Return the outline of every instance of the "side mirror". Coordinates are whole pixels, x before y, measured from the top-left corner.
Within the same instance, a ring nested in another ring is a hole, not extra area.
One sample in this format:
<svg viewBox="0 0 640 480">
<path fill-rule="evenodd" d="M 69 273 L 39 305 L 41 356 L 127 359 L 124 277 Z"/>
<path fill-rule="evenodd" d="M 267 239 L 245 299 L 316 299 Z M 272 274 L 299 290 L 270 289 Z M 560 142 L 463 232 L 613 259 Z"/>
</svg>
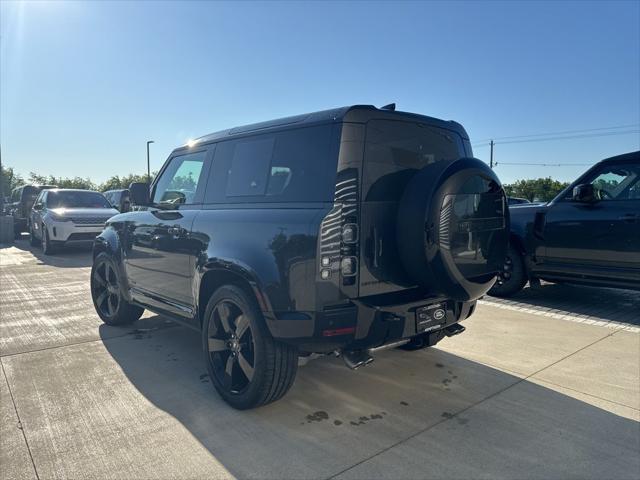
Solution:
<svg viewBox="0 0 640 480">
<path fill-rule="evenodd" d="M 131 200 L 134 205 L 143 206 L 147 206 L 150 204 L 149 191 L 149 187 L 147 183 L 139 182 L 135 182 L 130 184 L 129 189 Z"/>
<path fill-rule="evenodd" d="M 42 204 L 34 204 L 32 208 L 37 211 L 42 210 L 43 206 Z"/>
<path fill-rule="evenodd" d="M 598 199 L 596 190 L 592 184 L 581 184 L 573 187 L 573 197 L 572 197 L 574 201 L 587 203 L 594 202 Z"/>
</svg>

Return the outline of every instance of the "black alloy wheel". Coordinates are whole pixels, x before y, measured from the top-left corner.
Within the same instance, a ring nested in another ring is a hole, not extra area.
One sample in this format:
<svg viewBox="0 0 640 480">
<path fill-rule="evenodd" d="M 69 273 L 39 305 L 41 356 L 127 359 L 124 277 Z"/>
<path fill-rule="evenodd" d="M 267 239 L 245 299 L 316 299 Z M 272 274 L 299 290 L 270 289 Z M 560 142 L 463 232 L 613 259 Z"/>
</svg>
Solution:
<svg viewBox="0 0 640 480">
<path fill-rule="evenodd" d="M 298 352 L 295 347 L 276 340 L 271 335 L 255 298 L 246 290 L 236 285 L 226 285 L 219 288 L 209 297 L 203 317 L 202 334 L 202 346 L 209 376 L 213 385 L 223 400 L 233 407 L 242 410 L 258 407 L 277 400 L 286 394 L 292 385 L 297 371 L 298 361 Z"/>
<path fill-rule="evenodd" d="M 250 324 L 248 317 L 239 305 L 232 300 L 227 299 L 219 302 L 214 308 L 213 317 L 208 326 L 208 344 L 210 361 L 216 378 L 221 385 L 232 394 L 243 393 L 254 377 L 255 367 L 255 345 Z"/>
<path fill-rule="evenodd" d="M 515 294 L 523 289 L 528 280 L 522 256 L 513 246 L 510 246 L 507 253 L 502 269 L 498 273 L 496 281 L 493 287 L 489 290 L 488 294 L 492 296 L 501 297 L 507 297 Z"/>
<path fill-rule="evenodd" d="M 118 283 L 118 279 L 114 269 L 110 262 L 103 261 L 94 269 L 92 286 L 95 291 L 94 295 L 96 307 L 101 314 L 106 317 L 113 317 L 116 313 L 120 305 L 121 299 Z"/>
<path fill-rule="evenodd" d="M 144 311 L 143 308 L 130 304 L 123 296 L 120 277 L 115 264 L 111 258 L 105 253 L 101 253 L 95 258 L 91 274 L 91 292 L 94 305 L 96 311 L 100 317 L 106 324 L 113 325 L 121 325 L 131 323 L 139 319 Z"/>
</svg>

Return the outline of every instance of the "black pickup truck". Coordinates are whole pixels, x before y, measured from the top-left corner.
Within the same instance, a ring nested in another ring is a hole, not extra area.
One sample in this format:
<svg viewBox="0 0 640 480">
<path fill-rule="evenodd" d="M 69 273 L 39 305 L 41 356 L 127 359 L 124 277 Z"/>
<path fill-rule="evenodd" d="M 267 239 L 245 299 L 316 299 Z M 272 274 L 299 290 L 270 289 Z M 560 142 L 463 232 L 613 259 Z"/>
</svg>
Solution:
<svg viewBox="0 0 640 480">
<path fill-rule="evenodd" d="M 549 203 L 541 205 L 520 205 L 510 207 L 511 228 L 509 249 L 503 271 L 489 294 L 496 296 L 510 296 L 521 290 L 528 281 L 535 283 L 544 280 L 554 282 L 565 282 L 617 288 L 640 289 L 640 152 L 633 152 L 603 160 L 590 169 Z"/>
</svg>

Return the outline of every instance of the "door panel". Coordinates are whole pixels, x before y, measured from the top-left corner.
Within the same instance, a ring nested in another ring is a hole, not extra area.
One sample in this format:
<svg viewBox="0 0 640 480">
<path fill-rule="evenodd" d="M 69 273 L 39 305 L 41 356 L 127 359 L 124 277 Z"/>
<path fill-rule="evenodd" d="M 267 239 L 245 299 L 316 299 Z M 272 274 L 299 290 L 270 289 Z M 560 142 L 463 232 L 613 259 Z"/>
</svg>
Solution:
<svg viewBox="0 0 640 480">
<path fill-rule="evenodd" d="M 175 314 L 191 317 L 195 314 L 195 298 L 193 292 L 195 257 L 201 249 L 192 236 L 192 227 L 200 209 L 210 166 L 213 148 L 203 148 L 177 153 L 166 163 L 152 189 L 153 206 L 145 211 L 133 212 L 126 223 L 123 245 L 126 245 L 124 262 L 127 275 L 134 296 L 144 295 L 149 303 Z"/>
<path fill-rule="evenodd" d="M 579 183 L 593 185 L 594 198 L 589 201 L 575 201 L 569 196 L 559 201 L 548 209 L 543 234 L 543 247 L 537 250 L 540 270 L 561 272 L 563 267 L 569 272 L 578 269 L 583 275 L 587 275 L 640 280 L 640 164 L 635 161 L 618 162 L 605 162 L 581 179 Z"/>
<path fill-rule="evenodd" d="M 125 250 L 125 266 L 131 287 L 147 295 L 157 296 L 163 300 L 180 305 L 174 305 L 179 311 L 173 313 L 188 314 L 194 303 L 191 287 L 193 278 L 194 258 L 195 252 L 191 244 L 191 229 L 198 211 L 185 209 L 168 211 L 155 209 L 137 213 L 133 222 L 127 222 L 127 232 L 129 249 Z"/>
</svg>

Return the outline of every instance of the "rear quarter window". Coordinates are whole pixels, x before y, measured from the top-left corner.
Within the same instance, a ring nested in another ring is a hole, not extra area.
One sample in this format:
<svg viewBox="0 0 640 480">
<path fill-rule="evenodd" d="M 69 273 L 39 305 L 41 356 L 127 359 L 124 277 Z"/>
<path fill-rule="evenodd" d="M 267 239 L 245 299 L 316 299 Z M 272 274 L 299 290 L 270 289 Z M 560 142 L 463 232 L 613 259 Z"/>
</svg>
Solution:
<svg viewBox="0 0 640 480">
<path fill-rule="evenodd" d="M 205 196 L 205 203 L 278 203 L 301 202 L 325 202 L 332 201 L 335 185 L 337 162 L 337 152 L 334 146 L 333 124 L 293 129 L 269 134 L 256 135 L 236 140 L 217 143 L 213 164 Z"/>
<path fill-rule="evenodd" d="M 441 161 L 456 160 L 465 156 L 462 138 L 455 132 L 430 125 L 405 121 L 385 120 L 372 120 L 367 123 L 363 172 L 363 192 L 366 201 L 399 201 L 407 184 L 414 174 L 429 164 Z"/>
</svg>

